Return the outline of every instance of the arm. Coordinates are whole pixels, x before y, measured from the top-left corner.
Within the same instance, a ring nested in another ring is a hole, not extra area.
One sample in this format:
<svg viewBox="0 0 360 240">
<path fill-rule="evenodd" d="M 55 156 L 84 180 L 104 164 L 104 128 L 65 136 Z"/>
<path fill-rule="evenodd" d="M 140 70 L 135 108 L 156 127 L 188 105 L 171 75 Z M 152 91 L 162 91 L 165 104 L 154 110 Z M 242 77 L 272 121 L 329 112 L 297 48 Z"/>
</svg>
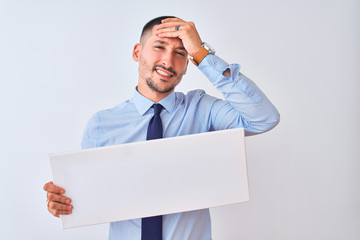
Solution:
<svg viewBox="0 0 360 240">
<path fill-rule="evenodd" d="M 256 85 L 248 78 L 240 72 L 240 66 L 237 64 L 230 65 L 215 55 L 208 54 L 200 63 L 198 67 L 212 83 L 223 95 L 226 101 L 216 100 L 212 105 L 210 112 L 211 123 L 212 129 L 217 130 L 239 127 L 245 128 L 247 136 L 268 131 L 277 125 L 280 117 L 278 112 L 274 106 Z M 194 23 L 190 22 L 186 22 L 177 18 L 169 18 L 162 21 L 162 24 L 155 28 L 157 34 L 161 37 L 177 37 L 181 39 L 188 54 L 192 57 L 198 52 L 201 47 L 201 39 L 195 27 Z M 176 26 L 180 26 L 178 31 Z"/>
<path fill-rule="evenodd" d="M 256 84 L 240 72 L 240 65 L 236 64 L 230 64 L 230 65 L 215 55 L 208 55 L 203 60 L 198 67 L 207 77 L 211 82 L 223 95 L 226 101 L 219 100 L 215 101 L 211 109 L 212 123 L 214 130 L 239 127 L 245 128 L 247 136 L 268 131 L 275 127 L 279 122 L 280 116 L 276 108 L 256 85 Z"/>
</svg>

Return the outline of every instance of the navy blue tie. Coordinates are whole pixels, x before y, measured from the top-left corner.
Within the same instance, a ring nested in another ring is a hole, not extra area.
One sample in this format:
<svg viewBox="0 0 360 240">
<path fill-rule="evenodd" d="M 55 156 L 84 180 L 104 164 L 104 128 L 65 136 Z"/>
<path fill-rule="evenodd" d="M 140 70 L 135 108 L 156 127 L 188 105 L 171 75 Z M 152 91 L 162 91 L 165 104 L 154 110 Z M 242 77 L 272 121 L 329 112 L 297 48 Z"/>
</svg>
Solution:
<svg viewBox="0 0 360 240">
<path fill-rule="evenodd" d="M 162 240 L 162 216 L 160 215 L 161 216 L 156 216 L 152 217 L 142 218 L 142 227 L 141 240 Z M 154 115 L 150 121 L 148 127 L 147 136 L 147 140 L 149 140 L 158 139 L 163 137 L 163 132 L 162 123 L 160 115 L 161 111 L 164 107 L 160 104 L 155 104 L 152 106 L 154 109 Z"/>
</svg>

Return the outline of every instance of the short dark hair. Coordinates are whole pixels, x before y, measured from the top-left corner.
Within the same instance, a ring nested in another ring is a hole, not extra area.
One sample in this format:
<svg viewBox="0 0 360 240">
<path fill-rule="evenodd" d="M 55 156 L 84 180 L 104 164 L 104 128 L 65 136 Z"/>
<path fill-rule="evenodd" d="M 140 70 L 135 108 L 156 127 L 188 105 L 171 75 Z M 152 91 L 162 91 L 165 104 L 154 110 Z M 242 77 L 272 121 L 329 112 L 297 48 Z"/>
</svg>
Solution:
<svg viewBox="0 0 360 240">
<path fill-rule="evenodd" d="M 167 18 L 177 18 L 174 16 L 162 16 L 155 18 L 151 20 L 147 23 L 145 25 L 143 28 L 140 38 L 140 42 L 143 36 L 147 31 L 152 30 L 153 26 L 161 24 L 161 21 Z"/>
</svg>

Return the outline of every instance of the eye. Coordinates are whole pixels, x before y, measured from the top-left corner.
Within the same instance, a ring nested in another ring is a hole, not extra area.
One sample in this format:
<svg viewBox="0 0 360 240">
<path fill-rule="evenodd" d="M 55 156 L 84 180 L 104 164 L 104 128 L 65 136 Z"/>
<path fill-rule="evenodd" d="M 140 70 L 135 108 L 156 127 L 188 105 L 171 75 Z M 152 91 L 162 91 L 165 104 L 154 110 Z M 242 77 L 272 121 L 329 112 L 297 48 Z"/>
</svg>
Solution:
<svg viewBox="0 0 360 240">
<path fill-rule="evenodd" d="M 159 45 L 155 45 L 157 46 L 154 46 L 154 48 L 159 49 L 164 49 L 164 47 Z"/>
<path fill-rule="evenodd" d="M 177 52 L 175 53 L 181 56 L 185 56 L 185 53 L 183 52 Z"/>
</svg>

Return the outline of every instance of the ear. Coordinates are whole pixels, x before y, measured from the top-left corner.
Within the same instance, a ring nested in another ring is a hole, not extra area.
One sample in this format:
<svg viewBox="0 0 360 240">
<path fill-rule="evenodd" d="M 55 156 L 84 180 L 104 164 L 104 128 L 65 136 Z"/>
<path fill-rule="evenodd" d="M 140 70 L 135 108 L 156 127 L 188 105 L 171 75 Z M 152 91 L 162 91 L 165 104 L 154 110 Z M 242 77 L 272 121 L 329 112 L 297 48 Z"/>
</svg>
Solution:
<svg viewBox="0 0 360 240">
<path fill-rule="evenodd" d="M 139 58 L 141 49 L 141 44 L 137 43 L 134 47 L 132 55 L 134 61 L 139 62 Z"/>
</svg>

